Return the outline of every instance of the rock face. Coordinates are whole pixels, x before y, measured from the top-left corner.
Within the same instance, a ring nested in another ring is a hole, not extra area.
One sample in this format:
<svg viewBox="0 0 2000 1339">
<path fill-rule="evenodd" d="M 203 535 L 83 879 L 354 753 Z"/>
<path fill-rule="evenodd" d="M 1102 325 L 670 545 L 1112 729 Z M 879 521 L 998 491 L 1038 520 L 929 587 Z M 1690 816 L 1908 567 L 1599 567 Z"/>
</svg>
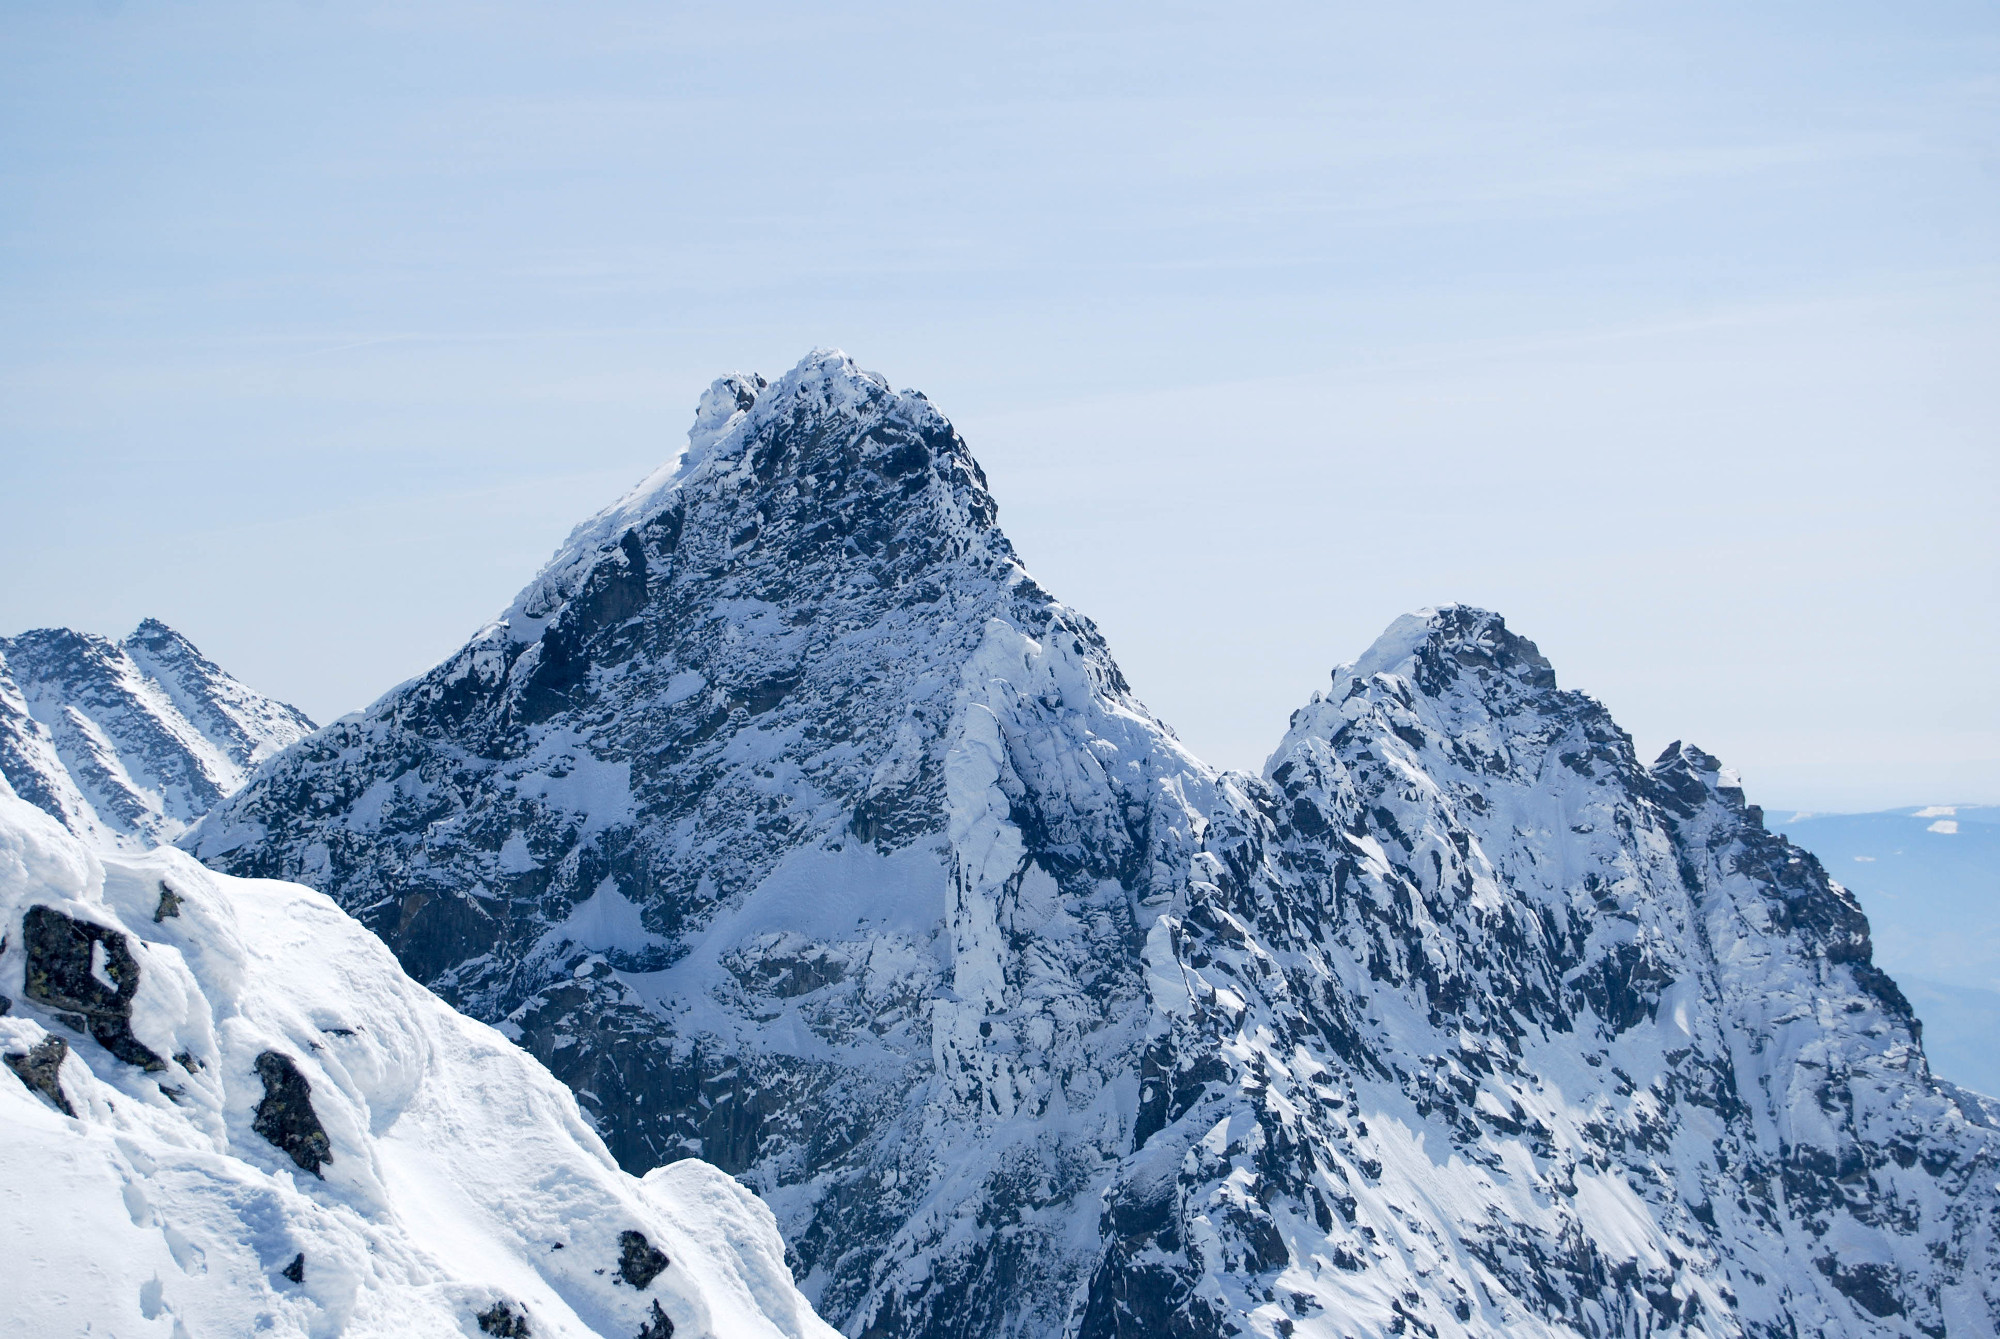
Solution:
<svg viewBox="0 0 2000 1339">
<path fill-rule="evenodd" d="M 257 693 L 226 674 L 177 633 L 150 618 L 121 643 L 66 629 L 43 629 L 0 640 L 0 774 L 15 792 L 94 845 L 134 851 L 172 840 L 222 798 L 239 788 L 254 765 L 311 732 L 314 724 L 296 709 Z"/>
<path fill-rule="evenodd" d="M 1597 703 L 1559 689 L 1547 661 L 1490 613 L 1453 607 L 1406 618 L 1302 712 L 1262 778 L 1207 769 L 1136 701 L 1092 624 L 1039 589 L 1014 556 L 966 444 L 928 402 L 822 352 L 777 381 L 724 377 L 704 396 L 685 456 L 580 529 L 511 608 L 442 666 L 279 756 L 184 840 L 219 869 L 317 884 L 379 932 L 415 976 L 518 1039 L 565 1081 L 628 1169 L 696 1153 L 749 1180 L 774 1206 L 819 1310 L 854 1336 L 1990 1334 L 1996 1320 L 1996 1120 L 1992 1103 L 1930 1080 L 1908 1005 L 1870 961 L 1865 920 L 1811 858 L 1768 833 L 1715 761 L 1689 748 L 1646 767 Z"/>
<path fill-rule="evenodd" d="M 1909 1005 L 1871 961 L 1865 918 L 1811 856 L 1773 836 L 1714 758 L 1677 745 L 1647 768 L 1598 703 L 1558 689 L 1546 660 L 1491 613 L 1451 607 L 1404 619 L 1296 717 L 1234 829 L 1211 831 L 1217 875 L 1169 932 L 1191 1004 L 1172 1029 L 1175 1074 L 1219 1053 L 1235 1057 L 1230 1086 L 1193 1099 L 1214 1105 L 1190 1121 L 1172 1098 L 1154 1143 L 1184 1129 L 1166 1234 L 1141 1232 L 1123 1251 L 1162 1272 L 1144 1302 L 1185 1295 L 1178 1317 L 1199 1307 L 1216 1248 L 1186 1229 L 1203 1214 L 1235 1223 L 1238 1259 L 1280 1265 L 1265 1316 L 1340 1314 L 1358 1292 L 1372 1304 L 1335 1324 L 1476 1333 L 1977 1334 L 1995 1323 L 1996 1104 L 1929 1079 Z M 1112 1298 L 1092 1311 L 1086 1333 L 1143 1333 L 1152 1316 Z"/>
<path fill-rule="evenodd" d="M 47 1098 L 53 1106 L 68 1117 L 76 1114 L 61 1086 L 60 1071 L 69 1051 L 66 1041 L 59 1036 L 44 1036 L 28 1050 L 7 1052 L 0 1058 L 29 1089 Z"/>
<path fill-rule="evenodd" d="M 473 1334 L 481 1314 L 511 1315 L 509 1335 L 575 1339 L 675 1334 L 710 1339 L 834 1339 L 793 1286 L 770 1211 L 716 1168 L 687 1160 L 638 1179 L 619 1169 L 564 1087 L 500 1033 L 457 1014 L 404 975 L 384 945 L 322 896 L 300 887 L 214 876 L 177 851 L 94 855 L 44 814 L 14 797 L 0 797 L 0 985 L 17 1003 L 0 1024 L 0 1331 L 13 1334 L 360 1336 Z M 96 930 L 86 943 L 121 945 L 116 984 L 135 1043 L 180 1062 L 154 1071 L 77 1032 L 33 988 L 36 921 Z M 612 1278 L 630 1236 L 643 1244 L 643 1285 Z M 154 921 L 161 884 L 180 890 L 180 914 Z"/>
<path fill-rule="evenodd" d="M 257 1057 L 254 1068 L 264 1085 L 264 1094 L 259 1103 L 251 1129 L 288 1155 L 297 1166 L 323 1179 L 322 1166 L 332 1161 L 331 1143 L 311 1104 L 311 1086 L 290 1057 L 275 1051 L 265 1051 Z"/>
<path fill-rule="evenodd" d="M 47 905 L 30 906 L 22 917 L 21 938 L 25 960 L 22 985 L 27 999 L 54 1012 L 57 1017 L 87 1032 L 117 1058 L 148 1071 L 164 1070 L 167 1064 L 134 1036 L 130 1021 L 140 982 L 140 969 L 127 936 L 96 923 L 67 916 Z"/>
</svg>

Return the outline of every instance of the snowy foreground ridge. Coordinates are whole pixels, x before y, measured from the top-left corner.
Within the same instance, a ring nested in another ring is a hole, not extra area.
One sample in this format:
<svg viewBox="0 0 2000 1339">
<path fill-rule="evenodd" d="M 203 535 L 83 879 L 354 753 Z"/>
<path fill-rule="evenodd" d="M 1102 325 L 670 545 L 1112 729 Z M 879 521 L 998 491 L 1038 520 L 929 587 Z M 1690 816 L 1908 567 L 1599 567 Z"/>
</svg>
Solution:
<svg viewBox="0 0 2000 1339">
<path fill-rule="evenodd" d="M 323 896 L 297 886 L 216 876 L 178 852 L 95 856 L 35 807 L 0 793 L 0 1054 L 11 1072 L 0 1080 L 0 1334 L 28 1336 L 448 1336 L 829 1336 L 792 1284 L 770 1212 L 729 1177 L 698 1161 L 677 1162 L 638 1179 L 620 1171 L 560 1083 L 494 1030 L 459 1015 L 407 978 L 381 943 Z"/>
<path fill-rule="evenodd" d="M 1772 833 L 1715 758 L 1678 746 L 1648 766 L 1597 702 L 1559 687 L 1547 660 L 1492 613 L 1452 606 L 1405 618 L 1300 711 L 1262 776 L 1214 772 L 1136 699 L 1093 625 L 1036 585 L 997 526 L 995 504 L 965 443 L 928 401 L 822 351 L 779 379 L 724 377 L 703 397 L 686 455 L 580 530 L 507 612 L 439 667 L 283 752 L 181 840 L 214 867 L 319 886 L 383 937 L 411 975 L 518 1040 L 568 1085 L 618 1161 L 634 1173 L 695 1154 L 753 1185 L 776 1212 L 805 1294 L 829 1322 L 865 1339 L 1025 1336 L 1992 1336 L 2000 1326 L 2000 1138 L 1993 1103 L 1932 1079 L 1904 996 L 1872 962 L 1866 919 L 1810 856 Z"/>
</svg>

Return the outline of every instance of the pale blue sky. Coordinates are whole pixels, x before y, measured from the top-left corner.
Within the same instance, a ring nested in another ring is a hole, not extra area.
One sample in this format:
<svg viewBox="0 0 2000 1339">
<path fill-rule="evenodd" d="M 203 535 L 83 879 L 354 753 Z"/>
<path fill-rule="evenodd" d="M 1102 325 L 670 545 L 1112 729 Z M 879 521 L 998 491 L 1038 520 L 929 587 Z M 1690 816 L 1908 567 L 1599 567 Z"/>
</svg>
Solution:
<svg viewBox="0 0 2000 1339">
<path fill-rule="evenodd" d="M 1686 736 L 1740 767 L 1756 799 L 1821 808 L 2000 799 L 2000 470 L 2000 10 L 1989 4 L 837 7 L 13 2 L 0 11 L 0 634 L 56 622 L 119 634 L 148 613 L 167 619 L 241 676 L 328 719 L 431 664 L 502 607 L 571 526 L 674 451 L 705 382 L 729 368 L 778 373 L 813 345 L 837 345 L 951 413 L 989 470 L 1009 532 L 1046 585 L 1100 621 L 1141 695 L 1211 761 L 1257 767 L 1295 705 L 1406 608 L 1458 598 L 1499 608 L 1652 749 Z"/>
</svg>

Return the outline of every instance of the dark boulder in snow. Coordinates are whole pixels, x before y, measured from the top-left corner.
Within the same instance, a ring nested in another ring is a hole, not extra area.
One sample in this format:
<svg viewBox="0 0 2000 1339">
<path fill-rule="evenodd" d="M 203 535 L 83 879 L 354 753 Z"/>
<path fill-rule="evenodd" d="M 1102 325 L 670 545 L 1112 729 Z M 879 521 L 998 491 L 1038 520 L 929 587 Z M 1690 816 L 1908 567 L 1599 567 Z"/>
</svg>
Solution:
<svg viewBox="0 0 2000 1339">
<path fill-rule="evenodd" d="M 179 915 L 182 899 L 170 886 L 162 881 L 159 901 L 152 918 L 156 924 L 163 922 L 166 918 Z"/>
<path fill-rule="evenodd" d="M 620 1233 L 620 1253 L 618 1267 L 619 1276 L 629 1285 L 638 1289 L 646 1289 L 670 1263 L 666 1254 L 653 1246 L 642 1232 L 627 1230 Z"/>
<path fill-rule="evenodd" d="M 60 1068 L 70 1052 L 67 1044 L 61 1037 L 47 1036 L 26 1052 L 9 1052 L 4 1055 L 4 1062 L 28 1087 L 44 1096 L 63 1114 L 74 1117 L 76 1113 L 62 1089 L 60 1081 Z"/>
<path fill-rule="evenodd" d="M 333 1161 L 330 1141 L 311 1103 L 311 1087 L 290 1057 L 275 1051 L 265 1051 L 256 1057 L 255 1069 L 264 1085 L 264 1095 L 258 1104 L 252 1129 L 287 1155 L 297 1166 L 322 1178 L 321 1167 Z"/>
<path fill-rule="evenodd" d="M 500 1339 L 530 1339 L 532 1332 L 525 1309 L 517 1311 L 511 1303 L 503 1300 L 496 1302 L 476 1315 L 476 1322 L 481 1333 Z"/>
<path fill-rule="evenodd" d="M 673 1339 L 675 1328 L 673 1322 L 661 1309 L 657 1301 L 653 1301 L 650 1312 L 633 1339 Z"/>
<path fill-rule="evenodd" d="M 141 969 L 123 933 L 39 905 L 29 908 L 23 918 L 23 945 L 27 960 L 24 979 L 27 998 L 62 1015 L 81 1020 L 84 1029 L 117 1058 L 148 1071 L 165 1070 L 166 1063 L 132 1034 L 132 1008 L 140 986 Z"/>
</svg>

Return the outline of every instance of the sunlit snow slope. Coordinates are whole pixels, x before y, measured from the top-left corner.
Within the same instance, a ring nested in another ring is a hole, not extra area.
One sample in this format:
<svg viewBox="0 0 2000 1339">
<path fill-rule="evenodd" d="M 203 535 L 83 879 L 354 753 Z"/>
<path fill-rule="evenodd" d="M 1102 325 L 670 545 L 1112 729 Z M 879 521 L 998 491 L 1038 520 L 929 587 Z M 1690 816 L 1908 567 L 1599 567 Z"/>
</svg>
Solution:
<svg viewBox="0 0 2000 1339">
<path fill-rule="evenodd" d="M 713 1166 L 684 1160 L 637 1179 L 620 1171 L 560 1083 L 499 1033 L 454 1012 L 403 974 L 386 948 L 326 898 L 295 885 L 216 876 L 177 851 L 95 856 L 36 808 L 0 794 L 0 1255 L 0 1335 L 194 1336 L 604 1336 L 616 1339 L 832 1335 L 794 1289 L 771 1213 Z"/>
</svg>

